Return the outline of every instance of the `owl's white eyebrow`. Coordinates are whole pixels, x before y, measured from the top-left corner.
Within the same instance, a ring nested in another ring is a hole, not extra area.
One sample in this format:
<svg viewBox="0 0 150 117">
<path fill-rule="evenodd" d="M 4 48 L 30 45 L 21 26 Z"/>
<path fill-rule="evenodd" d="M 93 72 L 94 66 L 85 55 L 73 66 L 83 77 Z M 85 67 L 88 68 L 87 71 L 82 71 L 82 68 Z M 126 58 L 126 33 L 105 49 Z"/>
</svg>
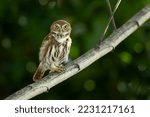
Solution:
<svg viewBox="0 0 150 117">
<path fill-rule="evenodd" d="M 54 24 L 57 26 L 60 28 L 60 25 L 58 24 Z"/>
<path fill-rule="evenodd" d="M 65 24 L 61 27 L 64 27 L 68 24 Z"/>
</svg>

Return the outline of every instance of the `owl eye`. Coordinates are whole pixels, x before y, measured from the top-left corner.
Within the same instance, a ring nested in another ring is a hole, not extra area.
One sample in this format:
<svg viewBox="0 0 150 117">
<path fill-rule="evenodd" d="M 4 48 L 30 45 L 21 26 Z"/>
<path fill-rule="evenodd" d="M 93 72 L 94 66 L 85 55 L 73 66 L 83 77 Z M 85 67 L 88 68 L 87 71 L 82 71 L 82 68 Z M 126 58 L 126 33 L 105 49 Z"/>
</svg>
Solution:
<svg viewBox="0 0 150 117">
<path fill-rule="evenodd" d="M 57 25 L 54 26 L 55 30 L 59 30 L 59 26 Z"/>
<path fill-rule="evenodd" d="M 67 30 L 68 28 L 67 24 L 66 26 L 65 24 L 64 29 Z"/>
</svg>

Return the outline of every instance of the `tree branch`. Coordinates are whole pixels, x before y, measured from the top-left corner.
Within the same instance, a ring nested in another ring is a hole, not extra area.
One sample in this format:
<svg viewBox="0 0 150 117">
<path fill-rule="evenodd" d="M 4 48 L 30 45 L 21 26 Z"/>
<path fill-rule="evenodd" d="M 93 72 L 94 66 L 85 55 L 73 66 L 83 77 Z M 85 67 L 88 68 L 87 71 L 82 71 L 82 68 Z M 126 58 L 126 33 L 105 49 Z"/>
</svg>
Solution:
<svg viewBox="0 0 150 117">
<path fill-rule="evenodd" d="M 144 8 L 128 21 L 118 29 L 114 32 L 111 35 L 98 45 L 98 47 L 92 49 L 87 52 L 72 62 L 71 62 L 65 66 L 66 70 L 64 72 L 57 74 L 50 74 L 45 77 L 41 80 L 27 86 L 13 94 L 6 98 L 7 99 L 30 99 L 44 92 L 47 92 L 51 88 L 67 79 L 76 74 L 90 65 L 97 60 L 111 51 L 121 42 L 124 40 L 137 29 L 146 21 L 150 18 L 150 4 L 149 4 Z"/>
</svg>

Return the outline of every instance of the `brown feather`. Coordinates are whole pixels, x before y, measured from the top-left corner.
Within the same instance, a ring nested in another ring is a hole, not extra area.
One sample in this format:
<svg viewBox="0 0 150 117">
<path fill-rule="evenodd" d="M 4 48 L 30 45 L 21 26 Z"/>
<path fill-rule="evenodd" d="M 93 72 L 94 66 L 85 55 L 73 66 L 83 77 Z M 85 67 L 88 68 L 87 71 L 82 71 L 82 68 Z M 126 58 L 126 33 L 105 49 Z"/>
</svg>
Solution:
<svg viewBox="0 0 150 117">
<path fill-rule="evenodd" d="M 39 65 L 33 77 L 33 81 L 36 81 L 42 79 L 43 76 L 45 72 L 43 68 Z"/>
</svg>

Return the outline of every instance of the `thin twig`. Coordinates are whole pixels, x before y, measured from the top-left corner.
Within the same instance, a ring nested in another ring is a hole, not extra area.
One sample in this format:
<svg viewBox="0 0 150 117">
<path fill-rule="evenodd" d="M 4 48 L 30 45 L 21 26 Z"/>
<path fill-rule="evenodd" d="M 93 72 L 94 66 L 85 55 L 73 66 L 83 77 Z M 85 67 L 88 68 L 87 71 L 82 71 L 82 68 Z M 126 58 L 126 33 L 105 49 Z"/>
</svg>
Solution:
<svg viewBox="0 0 150 117">
<path fill-rule="evenodd" d="M 100 40 L 100 44 L 101 42 L 104 38 L 108 29 L 111 22 L 113 18 L 115 13 L 119 6 L 121 2 L 121 0 L 118 0 L 115 6 L 111 16 L 107 24 L 103 34 L 102 35 L 101 39 Z"/>
<path fill-rule="evenodd" d="M 124 40 L 136 30 L 145 22 L 150 18 L 150 4 L 149 4 L 144 8 L 128 21 L 114 32 L 107 38 L 101 43 L 100 48 L 94 48 L 90 50 L 83 55 L 78 58 L 72 62 L 71 62 L 67 65 L 66 66 L 66 70 L 63 72 L 59 74 L 50 74 L 46 76 L 46 77 L 39 81 L 29 85 L 20 90 L 6 98 L 8 101 L 8 99 L 11 100 L 26 99 L 30 99 L 44 92 L 46 92 L 52 88 L 53 87 L 67 79 L 76 74 L 82 70 L 86 68 L 94 62 L 105 55 L 111 51 Z"/>
<path fill-rule="evenodd" d="M 112 17 L 112 22 L 111 20 L 112 26 L 114 31 L 118 29 L 117 28 L 113 14 L 111 5 L 109 0 L 106 0 L 106 2 L 108 6 L 110 17 Z"/>
</svg>

